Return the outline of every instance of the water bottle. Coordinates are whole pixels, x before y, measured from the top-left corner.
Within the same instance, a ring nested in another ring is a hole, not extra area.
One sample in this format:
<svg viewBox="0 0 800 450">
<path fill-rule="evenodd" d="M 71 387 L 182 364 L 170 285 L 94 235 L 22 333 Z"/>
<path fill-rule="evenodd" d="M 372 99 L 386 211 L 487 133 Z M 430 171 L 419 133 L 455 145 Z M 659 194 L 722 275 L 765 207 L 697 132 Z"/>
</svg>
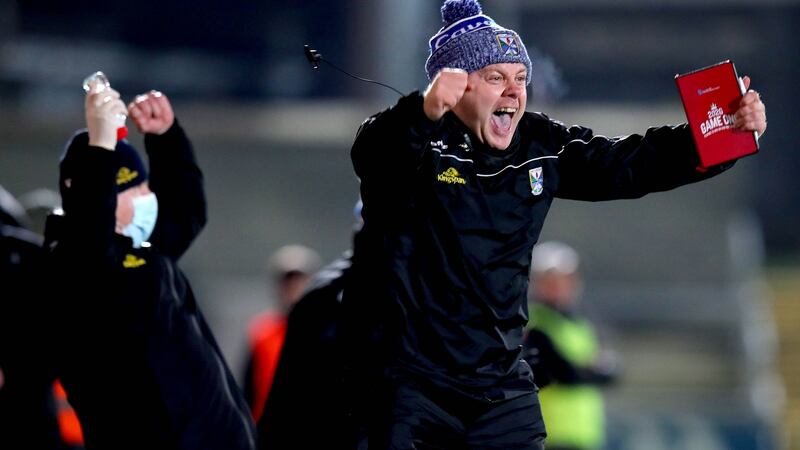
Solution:
<svg viewBox="0 0 800 450">
<path fill-rule="evenodd" d="M 111 85 L 106 75 L 102 71 L 98 71 L 84 78 L 82 86 L 85 92 L 89 93 L 93 86 L 97 93 L 110 89 Z M 127 137 L 128 131 L 126 124 L 127 115 L 122 113 L 114 115 L 118 124 L 117 133 L 117 137 L 118 141 Z"/>
</svg>

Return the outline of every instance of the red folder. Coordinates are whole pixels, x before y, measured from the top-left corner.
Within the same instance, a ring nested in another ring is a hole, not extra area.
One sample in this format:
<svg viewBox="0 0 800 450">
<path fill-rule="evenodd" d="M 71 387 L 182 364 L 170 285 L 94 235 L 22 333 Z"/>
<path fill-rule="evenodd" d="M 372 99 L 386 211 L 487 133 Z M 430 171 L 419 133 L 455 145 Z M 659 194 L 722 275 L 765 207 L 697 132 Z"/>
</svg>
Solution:
<svg viewBox="0 0 800 450">
<path fill-rule="evenodd" d="M 759 152 L 757 132 L 739 131 L 733 128 L 733 117 L 744 94 L 744 87 L 731 61 L 724 61 L 714 65 L 674 76 L 686 112 L 687 120 L 692 132 L 702 167 L 706 168 Z"/>
</svg>

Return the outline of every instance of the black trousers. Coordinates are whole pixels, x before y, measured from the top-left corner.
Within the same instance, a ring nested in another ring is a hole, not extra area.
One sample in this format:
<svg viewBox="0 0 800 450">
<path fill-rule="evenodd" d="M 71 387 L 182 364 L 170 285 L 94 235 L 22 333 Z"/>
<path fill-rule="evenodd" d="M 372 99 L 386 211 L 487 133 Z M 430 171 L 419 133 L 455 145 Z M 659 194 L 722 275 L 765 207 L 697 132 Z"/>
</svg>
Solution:
<svg viewBox="0 0 800 450">
<path fill-rule="evenodd" d="M 456 450 L 505 449 L 543 450 L 546 434 L 537 395 L 535 390 L 513 398 L 497 400 L 479 399 L 441 388 L 409 382 L 388 382 L 381 399 L 374 398 L 384 405 L 373 408 L 369 429 L 369 449 L 392 450 L 418 450 L 441 449 Z"/>
</svg>

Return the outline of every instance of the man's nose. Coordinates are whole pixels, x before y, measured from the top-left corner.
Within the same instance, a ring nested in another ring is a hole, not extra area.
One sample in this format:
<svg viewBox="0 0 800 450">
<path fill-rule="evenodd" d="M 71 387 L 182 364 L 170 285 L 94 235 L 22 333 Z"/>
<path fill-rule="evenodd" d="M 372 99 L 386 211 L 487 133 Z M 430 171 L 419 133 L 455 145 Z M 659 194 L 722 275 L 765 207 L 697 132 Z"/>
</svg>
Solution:
<svg viewBox="0 0 800 450">
<path fill-rule="evenodd" d="M 522 92 L 525 88 L 514 81 L 510 81 L 507 85 L 503 93 L 504 96 L 510 97 L 515 99 L 520 97 Z"/>
</svg>

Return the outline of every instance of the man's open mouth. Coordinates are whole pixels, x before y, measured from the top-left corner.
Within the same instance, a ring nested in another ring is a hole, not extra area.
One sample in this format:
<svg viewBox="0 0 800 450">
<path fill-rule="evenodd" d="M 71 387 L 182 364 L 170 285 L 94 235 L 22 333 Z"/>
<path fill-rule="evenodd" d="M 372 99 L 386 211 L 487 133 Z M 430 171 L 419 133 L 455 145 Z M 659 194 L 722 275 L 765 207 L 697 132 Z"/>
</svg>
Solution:
<svg viewBox="0 0 800 450">
<path fill-rule="evenodd" d="M 517 108 L 508 107 L 500 108 L 493 112 L 491 119 L 492 123 L 498 132 L 502 134 L 508 133 L 511 129 L 513 115 L 517 112 Z"/>
</svg>

